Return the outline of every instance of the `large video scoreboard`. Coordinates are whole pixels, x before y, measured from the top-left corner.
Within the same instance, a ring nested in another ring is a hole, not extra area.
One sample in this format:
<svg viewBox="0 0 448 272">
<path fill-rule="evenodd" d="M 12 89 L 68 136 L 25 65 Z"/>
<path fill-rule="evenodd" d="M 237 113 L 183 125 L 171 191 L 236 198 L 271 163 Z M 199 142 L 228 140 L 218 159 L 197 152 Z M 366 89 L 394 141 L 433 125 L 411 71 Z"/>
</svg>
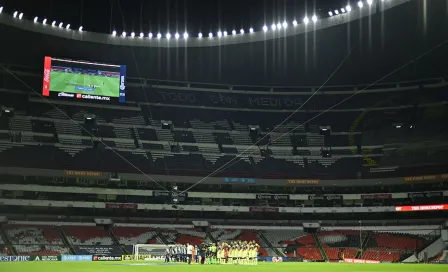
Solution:
<svg viewBox="0 0 448 272">
<path fill-rule="evenodd" d="M 46 56 L 44 63 L 44 73 L 42 95 L 48 97 L 61 98 L 78 100 L 92 100 L 114 102 L 126 102 L 126 65 L 103 64 L 92 62 L 61 59 Z"/>
</svg>

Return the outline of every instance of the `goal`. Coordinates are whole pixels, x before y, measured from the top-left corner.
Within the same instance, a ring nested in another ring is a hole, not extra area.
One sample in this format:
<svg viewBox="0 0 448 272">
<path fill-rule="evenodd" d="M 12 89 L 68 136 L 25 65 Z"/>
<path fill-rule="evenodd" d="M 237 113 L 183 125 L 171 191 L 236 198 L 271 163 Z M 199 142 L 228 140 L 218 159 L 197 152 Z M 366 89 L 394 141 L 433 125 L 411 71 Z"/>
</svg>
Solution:
<svg viewBox="0 0 448 272">
<path fill-rule="evenodd" d="M 133 246 L 133 259 L 135 260 L 152 261 L 161 261 L 165 260 L 166 250 L 168 248 L 173 245 L 148 244 L 137 244 Z"/>
</svg>

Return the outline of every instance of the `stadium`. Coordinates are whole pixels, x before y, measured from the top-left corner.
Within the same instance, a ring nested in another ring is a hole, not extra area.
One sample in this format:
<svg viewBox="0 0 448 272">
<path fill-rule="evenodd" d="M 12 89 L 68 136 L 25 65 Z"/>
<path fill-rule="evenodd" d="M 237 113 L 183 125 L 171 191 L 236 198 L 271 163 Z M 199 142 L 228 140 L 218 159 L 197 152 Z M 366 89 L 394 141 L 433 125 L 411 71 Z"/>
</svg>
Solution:
<svg viewBox="0 0 448 272">
<path fill-rule="evenodd" d="M 0 271 L 93 271 L 199 271 L 302 271 L 445 271 L 448 260 L 448 92 L 448 32 L 448 1 L 440 0 L 288 1 L 265 1 L 259 8 L 252 3 L 212 0 L 205 2 L 152 1 L 153 7 L 142 1 L 99 1 L 69 1 L 63 5 L 43 3 L 39 9 L 23 0 L 0 2 L 0 34 L 3 38 L 0 60 Z M 110 4 L 110 17 L 92 15 Z M 171 19 L 157 19 L 166 7 Z M 80 9 L 80 18 L 69 17 Z M 202 8 L 210 15 L 196 13 Z"/>
</svg>

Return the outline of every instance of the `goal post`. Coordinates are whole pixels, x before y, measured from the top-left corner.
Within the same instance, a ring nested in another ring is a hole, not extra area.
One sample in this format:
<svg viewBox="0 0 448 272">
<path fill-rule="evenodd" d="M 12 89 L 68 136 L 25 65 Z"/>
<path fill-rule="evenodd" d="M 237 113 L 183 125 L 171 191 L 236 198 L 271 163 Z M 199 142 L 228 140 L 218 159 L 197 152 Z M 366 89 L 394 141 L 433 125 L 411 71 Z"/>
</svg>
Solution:
<svg viewBox="0 0 448 272">
<path fill-rule="evenodd" d="M 161 261 L 165 260 L 166 250 L 168 248 L 174 246 L 174 245 L 149 244 L 148 244 L 137 244 L 133 246 L 133 251 L 132 255 L 134 260 L 153 261 Z"/>
</svg>

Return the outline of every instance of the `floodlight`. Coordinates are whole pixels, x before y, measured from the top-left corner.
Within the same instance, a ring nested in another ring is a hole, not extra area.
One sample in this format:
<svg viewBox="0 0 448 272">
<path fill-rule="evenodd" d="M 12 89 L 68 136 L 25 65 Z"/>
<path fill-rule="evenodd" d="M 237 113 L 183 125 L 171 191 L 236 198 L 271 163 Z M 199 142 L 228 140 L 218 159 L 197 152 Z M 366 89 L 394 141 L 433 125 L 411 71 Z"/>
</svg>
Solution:
<svg viewBox="0 0 448 272">
<path fill-rule="evenodd" d="M 202 38 L 203 36 L 202 32 L 201 34 L 200 32 L 198 35 L 198 38 Z"/>
<path fill-rule="evenodd" d="M 293 23 L 293 26 L 297 26 L 298 24 L 297 20 L 295 20 L 291 23 Z"/>
<path fill-rule="evenodd" d="M 374 4 L 373 3 L 373 0 L 367 0 L 367 4 L 370 5 Z"/>
<path fill-rule="evenodd" d="M 343 8 L 341 8 L 341 12 L 344 13 L 347 11 Z"/>
<path fill-rule="evenodd" d="M 282 26 L 279 22 L 277 25 L 277 29 L 281 29 Z"/>
<path fill-rule="evenodd" d="M 45 25 L 47 21 L 47 19 L 45 17 L 42 23 Z"/>
<path fill-rule="evenodd" d="M 124 31 L 123 31 L 121 36 L 124 37 L 126 37 L 127 33 Z"/>
<path fill-rule="evenodd" d="M 264 24 L 263 28 L 262 28 L 264 32 L 267 32 L 268 31 L 268 27 L 265 25 Z"/>
<path fill-rule="evenodd" d="M 339 11 L 338 10 L 334 10 L 334 12 L 337 16 L 339 13 Z"/>
<path fill-rule="evenodd" d="M 357 4 L 359 8 L 363 8 L 364 5 L 362 1 L 359 1 Z"/>
<path fill-rule="evenodd" d="M 36 23 L 38 21 L 38 17 L 36 16 L 34 19 L 34 23 Z"/>
<path fill-rule="evenodd" d="M 70 28 L 70 24 L 67 24 L 66 29 L 69 30 Z"/>
<path fill-rule="evenodd" d="M 347 5 L 346 7 L 346 11 L 349 12 L 351 12 L 352 9 L 350 5 Z"/>
<path fill-rule="evenodd" d="M 140 38 L 143 38 L 144 37 L 144 33 L 142 31 L 140 34 Z"/>
<path fill-rule="evenodd" d="M 316 23 L 318 19 L 316 15 L 314 15 L 312 16 L 312 20 L 315 24 Z"/>
<path fill-rule="evenodd" d="M 243 34 L 245 33 L 244 29 L 240 29 L 240 33 Z"/>
<path fill-rule="evenodd" d="M 218 37 L 222 37 L 222 32 L 220 31 L 218 31 L 217 34 Z"/>
<path fill-rule="evenodd" d="M 23 17 L 23 13 L 20 13 L 19 16 L 20 21 Z"/>
<path fill-rule="evenodd" d="M 84 31 L 83 30 L 83 26 L 80 26 L 79 29 L 80 32 Z"/>
<path fill-rule="evenodd" d="M 275 30 L 276 29 L 276 25 L 274 24 L 272 24 L 271 27 L 272 30 Z"/>
<path fill-rule="evenodd" d="M 3 10 L 3 6 L 0 6 L 0 14 L 1 14 Z"/>
<path fill-rule="evenodd" d="M 158 33 L 157 35 L 157 39 L 161 39 L 162 36 L 161 33 Z"/>
<path fill-rule="evenodd" d="M 148 33 L 148 38 L 152 39 L 153 37 L 153 33 L 149 32 L 151 33 Z"/>
<path fill-rule="evenodd" d="M 175 33 L 175 39 L 179 39 L 180 36 L 179 33 Z"/>
<path fill-rule="evenodd" d="M 183 35 L 184 39 L 187 39 L 189 35 L 188 34 L 186 31 Z"/>
<path fill-rule="evenodd" d="M 134 38 L 135 36 L 135 32 L 131 32 L 131 37 Z"/>
<path fill-rule="evenodd" d="M 53 28 L 56 24 L 56 21 L 53 21 L 52 24 Z"/>
<path fill-rule="evenodd" d="M 232 30 L 232 35 L 236 35 L 236 30 Z"/>
<path fill-rule="evenodd" d="M 309 22 L 309 18 L 308 17 L 304 17 L 303 20 L 303 22 L 306 26 Z"/>
<path fill-rule="evenodd" d="M 284 29 L 285 27 L 285 30 L 288 26 L 288 24 L 285 20 L 282 25 Z"/>
<path fill-rule="evenodd" d="M 254 31 L 253 27 L 252 29 L 251 27 L 249 30 L 250 33 L 253 33 Z"/>
<path fill-rule="evenodd" d="M 208 35 L 210 39 L 211 38 L 213 37 L 213 33 L 210 32 Z"/>
<path fill-rule="evenodd" d="M 60 28 L 64 27 L 63 26 L 63 23 L 61 21 L 58 26 Z"/>
<path fill-rule="evenodd" d="M 171 38 L 171 34 L 169 33 L 167 33 L 166 36 L 167 39 L 170 39 Z"/>
<path fill-rule="evenodd" d="M 333 16 L 333 15 L 332 11 L 330 11 L 328 12 L 329 16 Z"/>
<path fill-rule="evenodd" d="M 224 31 L 223 34 L 224 38 L 225 37 L 228 35 L 227 31 Z"/>
<path fill-rule="evenodd" d="M 112 33 L 112 36 L 116 36 L 117 34 L 118 33 L 114 30 Z"/>
<path fill-rule="evenodd" d="M 16 10 L 13 14 L 13 17 L 16 18 L 18 14 L 18 12 Z"/>
</svg>

